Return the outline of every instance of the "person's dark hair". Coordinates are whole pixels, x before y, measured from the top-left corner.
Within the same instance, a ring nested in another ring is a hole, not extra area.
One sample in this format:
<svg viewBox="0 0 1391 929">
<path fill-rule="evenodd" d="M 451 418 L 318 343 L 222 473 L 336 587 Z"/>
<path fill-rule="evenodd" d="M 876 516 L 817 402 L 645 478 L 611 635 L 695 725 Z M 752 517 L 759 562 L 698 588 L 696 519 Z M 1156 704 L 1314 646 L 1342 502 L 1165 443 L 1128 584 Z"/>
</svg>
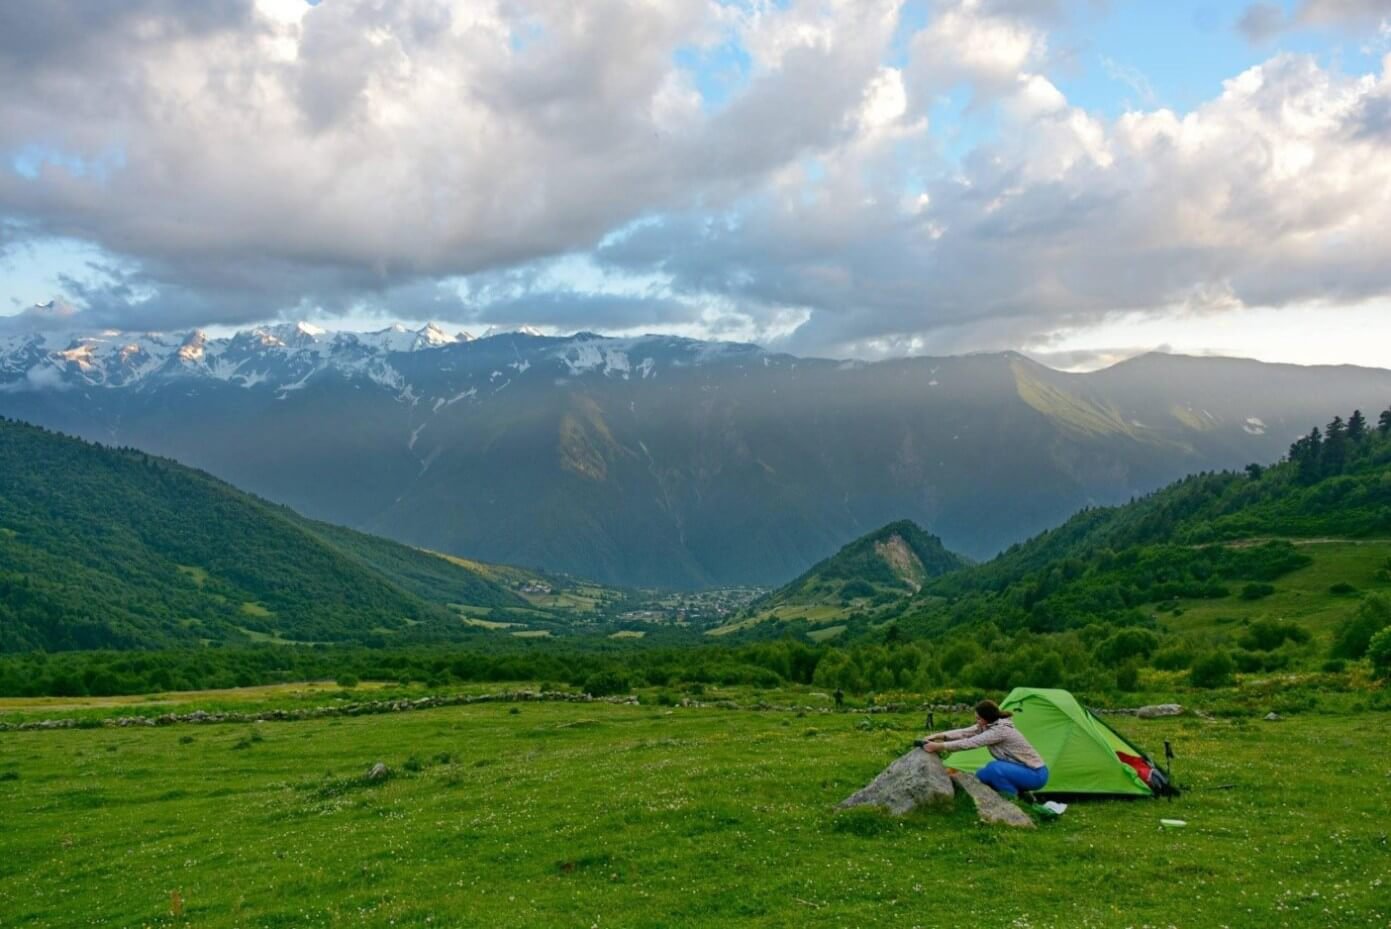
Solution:
<svg viewBox="0 0 1391 929">
<path fill-rule="evenodd" d="M 975 714 L 989 723 L 993 723 L 1003 718 L 1009 718 L 1013 715 L 1010 711 L 1002 710 L 994 701 L 986 699 L 978 703 L 975 707 Z"/>
</svg>

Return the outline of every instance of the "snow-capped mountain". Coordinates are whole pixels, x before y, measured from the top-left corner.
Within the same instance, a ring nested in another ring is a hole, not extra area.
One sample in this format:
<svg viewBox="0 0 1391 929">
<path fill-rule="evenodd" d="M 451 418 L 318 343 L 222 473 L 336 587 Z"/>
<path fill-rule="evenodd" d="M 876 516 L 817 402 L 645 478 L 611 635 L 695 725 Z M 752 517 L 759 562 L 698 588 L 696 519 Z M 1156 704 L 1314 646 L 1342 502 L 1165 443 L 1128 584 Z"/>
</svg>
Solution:
<svg viewBox="0 0 1391 929">
<path fill-rule="evenodd" d="M 402 357 L 426 351 L 441 370 L 466 370 L 472 362 L 502 361 L 485 373 L 492 387 L 503 375 L 508 381 L 532 369 L 562 376 L 598 373 L 620 377 L 651 377 L 656 373 L 657 358 L 664 356 L 676 364 L 692 364 L 723 354 L 765 357 L 758 347 L 655 336 L 633 339 L 606 339 L 585 332 L 571 337 L 548 337 L 530 327 L 506 331 L 490 328 L 480 340 L 464 330 L 452 336 L 432 322 L 415 331 L 399 324 L 374 332 L 332 332 L 304 322 L 258 327 L 215 339 L 198 329 L 187 333 L 41 332 L 0 337 L 0 391 L 88 388 L 148 389 L 172 379 L 211 380 L 239 387 L 283 392 L 302 389 L 316 377 L 330 373 L 361 378 L 420 397 L 403 378 L 402 371 L 420 366 Z"/>
<path fill-rule="evenodd" d="M 953 550 L 978 558 L 1060 522 L 1081 506 L 1123 501 L 1190 472 L 1277 459 L 1296 436 L 1355 408 L 1377 413 L 1391 401 L 1391 372 L 1356 368 L 1302 368 L 1229 359 L 1149 355 L 1088 375 L 1062 374 L 1010 353 L 858 363 L 792 357 L 755 346 L 658 336 L 618 339 L 583 333 L 562 337 L 519 332 L 453 337 L 435 325 L 356 334 L 287 323 L 227 335 L 98 333 L 0 335 L 0 413 L 80 436 L 167 455 L 309 515 L 427 547 L 496 562 L 538 566 L 625 584 L 688 587 L 712 584 L 779 584 L 867 531 L 907 517 L 937 535 Z"/>
</svg>

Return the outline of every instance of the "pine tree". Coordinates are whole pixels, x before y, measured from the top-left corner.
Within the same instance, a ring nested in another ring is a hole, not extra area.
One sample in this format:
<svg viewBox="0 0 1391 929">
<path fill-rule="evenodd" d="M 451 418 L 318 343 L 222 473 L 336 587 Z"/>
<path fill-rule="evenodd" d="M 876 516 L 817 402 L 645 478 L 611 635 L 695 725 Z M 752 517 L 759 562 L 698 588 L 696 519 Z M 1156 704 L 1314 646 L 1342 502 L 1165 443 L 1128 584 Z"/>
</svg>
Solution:
<svg viewBox="0 0 1391 929">
<path fill-rule="evenodd" d="M 1380 414 L 1378 425 L 1378 431 L 1383 435 L 1391 434 L 1391 407 Z"/>
<path fill-rule="evenodd" d="M 1347 437 L 1349 441 L 1355 444 L 1359 443 L 1366 437 L 1367 431 L 1367 425 L 1366 420 L 1360 410 L 1355 410 L 1347 423 Z"/>
<path fill-rule="evenodd" d="M 1323 440 L 1319 429 L 1315 427 L 1309 434 L 1292 445 L 1290 457 L 1297 467 L 1298 478 L 1301 483 L 1312 484 L 1319 478 L 1320 474 Z"/>
<path fill-rule="evenodd" d="M 1329 476 L 1341 474 L 1346 466 L 1348 446 L 1348 434 L 1346 426 L 1341 417 L 1336 416 L 1327 426 L 1324 438 L 1322 458 L 1322 473 Z"/>
</svg>

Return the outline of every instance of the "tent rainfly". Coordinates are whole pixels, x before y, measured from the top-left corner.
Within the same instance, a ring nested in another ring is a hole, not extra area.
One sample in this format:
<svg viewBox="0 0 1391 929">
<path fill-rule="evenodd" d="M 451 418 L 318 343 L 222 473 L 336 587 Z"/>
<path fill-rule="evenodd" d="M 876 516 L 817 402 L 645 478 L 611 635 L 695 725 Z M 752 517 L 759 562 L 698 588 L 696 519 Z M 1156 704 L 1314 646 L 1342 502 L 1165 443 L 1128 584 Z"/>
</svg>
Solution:
<svg viewBox="0 0 1391 929">
<path fill-rule="evenodd" d="M 1038 793 L 1152 796 L 1154 792 L 1141 774 L 1156 767 L 1152 760 L 1077 702 L 1069 692 L 1063 690 L 1020 687 L 1013 689 L 1001 704 L 1001 708 L 1012 712 L 1014 724 L 1043 757 L 1049 769 L 1049 781 Z M 948 767 L 974 773 L 993 759 L 985 748 L 979 748 L 952 754 L 946 762 Z"/>
</svg>

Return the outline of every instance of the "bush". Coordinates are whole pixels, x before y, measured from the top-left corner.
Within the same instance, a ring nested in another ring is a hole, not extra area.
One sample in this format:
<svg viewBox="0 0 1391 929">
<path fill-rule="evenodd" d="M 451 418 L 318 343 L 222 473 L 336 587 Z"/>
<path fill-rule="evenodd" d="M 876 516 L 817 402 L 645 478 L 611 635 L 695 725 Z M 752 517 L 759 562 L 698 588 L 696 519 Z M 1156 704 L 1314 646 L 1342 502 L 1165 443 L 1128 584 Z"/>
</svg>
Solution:
<svg viewBox="0 0 1391 929">
<path fill-rule="evenodd" d="M 1118 631 L 1099 644 L 1096 650 L 1096 657 L 1107 665 L 1115 665 L 1137 657 L 1148 657 L 1159 646 L 1159 639 L 1154 633 L 1143 629 L 1129 628 Z"/>
<path fill-rule="evenodd" d="M 1190 667 L 1195 657 L 1191 647 L 1185 644 L 1175 644 L 1167 647 L 1155 653 L 1151 663 L 1157 670 L 1182 670 Z"/>
<path fill-rule="evenodd" d="M 1128 663 L 1118 668 L 1116 674 L 1117 688 L 1124 692 L 1133 692 L 1139 689 L 1139 666 L 1134 663 Z"/>
<path fill-rule="evenodd" d="M 1330 586 L 1329 591 L 1331 594 L 1344 596 L 1356 593 L 1356 588 L 1352 585 L 1346 582 L 1340 582 Z"/>
<path fill-rule="evenodd" d="M 1331 657 L 1356 660 L 1365 656 L 1372 638 L 1381 630 L 1391 625 L 1391 601 L 1382 596 L 1370 596 L 1360 604 L 1357 611 L 1340 625 L 1331 652 Z"/>
<path fill-rule="evenodd" d="M 1261 599 L 1272 595 L 1275 591 L 1275 587 L 1267 583 L 1251 583 L 1244 586 L 1241 593 L 1241 599 L 1251 601 Z"/>
<path fill-rule="evenodd" d="M 1372 638 L 1367 649 L 1367 656 L 1371 661 L 1375 675 L 1384 680 L 1391 680 L 1391 627 L 1383 629 Z"/>
<path fill-rule="evenodd" d="M 1308 631 L 1292 623 L 1275 620 L 1259 620 L 1250 626 L 1237 643 L 1243 648 L 1255 651 L 1271 651 L 1290 641 L 1301 644 L 1308 641 L 1310 637 Z"/>
<path fill-rule="evenodd" d="M 1325 673 L 1343 673 L 1346 669 L 1346 662 L 1342 659 L 1329 659 L 1322 664 L 1321 671 Z"/>
<path fill-rule="evenodd" d="M 360 683 L 359 679 L 356 675 L 349 673 L 339 674 L 336 680 L 337 686 L 344 688 L 354 688 Z"/>
<path fill-rule="evenodd" d="M 1190 685 L 1201 688 L 1216 688 L 1231 685 L 1236 667 L 1231 655 L 1225 651 L 1217 650 L 1205 655 L 1194 663 L 1189 673 Z"/>
<path fill-rule="evenodd" d="M 592 696 L 599 697 L 628 693 L 630 688 L 629 680 L 627 676 L 613 669 L 606 669 L 592 674 L 587 677 L 583 685 L 583 690 Z"/>
</svg>

